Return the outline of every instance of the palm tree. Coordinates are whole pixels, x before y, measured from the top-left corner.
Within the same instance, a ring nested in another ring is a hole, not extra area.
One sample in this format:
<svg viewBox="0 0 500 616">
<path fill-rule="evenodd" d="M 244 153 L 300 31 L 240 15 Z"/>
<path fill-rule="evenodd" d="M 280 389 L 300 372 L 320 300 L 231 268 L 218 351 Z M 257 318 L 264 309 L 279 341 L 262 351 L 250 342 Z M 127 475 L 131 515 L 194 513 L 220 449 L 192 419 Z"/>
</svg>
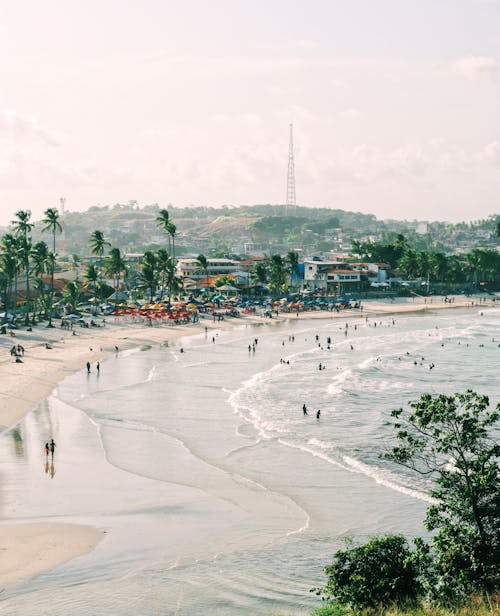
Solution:
<svg viewBox="0 0 500 616">
<path fill-rule="evenodd" d="M 110 244 L 105 238 L 103 232 L 99 230 L 95 230 L 90 236 L 89 240 L 89 244 L 91 248 L 92 254 L 98 256 L 98 284 L 96 284 L 95 289 L 97 292 L 97 287 L 102 287 L 102 258 L 105 252 L 106 246 L 110 246 Z M 97 302 L 95 311 L 97 315 L 97 313 Z"/>
<path fill-rule="evenodd" d="M 208 261 L 205 255 L 201 254 L 199 254 L 195 262 L 195 266 L 194 273 L 198 274 L 199 273 L 203 273 L 205 278 L 208 278 Z"/>
<path fill-rule="evenodd" d="M 471 252 L 467 254 L 467 258 L 468 264 L 473 276 L 473 280 L 475 287 L 479 286 L 480 279 L 481 277 L 481 282 L 487 282 L 494 279 L 495 274 L 500 268 L 500 258 L 497 251 L 489 249 L 479 249 L 475 248 Z"/>
<path fill-rule="evenodd" d="M 29 222 L 31 217 L 31 211 L 27 210 L 20 210 L 15 214 L 16 218 L 12 223 L 14 229 L 15 235 L 19 237 L 20 241 L 21 261 L 25 269 L 26 285 L 26 303 L 27 307 L 25 321 L 25 325 L 29 326 L 30 298 L 29 273 L 30 273 L 30 261 L 31 239 L 30 234 L 34 225 Z"/>
<path fill-rule="evenodd" d="M 78 283 L 78 279 L 79 267 L 81 262 L 80 258 L 77 254 L 73 254 L 71 260 L 71 264 L 76 273 L 76 275 L 75 279 Z"/>
<path fill-rule="evenodd" d="M 260 261 L 255 264 L 252 273 L 252 278 L 255 285 L 259 285 L 260 287 L 264 287 L 267 283 L 267 279 L 268 273 L 267 268 L 265 262 Z"/>
<path fill-rule="evenodd" d="M 293 289 L 293 283 L 292 285 L 293 278 L 298 276 L 299 272 L 299 257 L 298 253 L 294 251 L 290 251 L 287 255 L 286 259 L 288 266 L 290 278 L 290 285 Z"/>
<path fill-rule="evenodd" d="M 50 252 L 46 243 L 42 241 L 35 243 L 31 251 L 32 267 L 32 271 L 35 276 L 35 287 L 38 293 L 39 299 L 44 311 L 45 316 L 46 318 L 51 310 L 52 299 L 51 295 L 46 295 L 45 290 L 45 284 L 42 278 L 43 274 L 48 273 L 53 269 L 55 260 L 54 253 Z"/>
<path fill-rule="evenodd" d="M 158 214 L 156 218 L 157 226 L 161 227 L 163 231 L 167 234 L 169 243 L 169 253 L 171 252 L 170 247 L 171 249 L 170 240 L 170 235 L 168 229 L 170 222 L 170 218 L 168 210 L 164 209 L 160 209 Z"/>
<path fill-rule="evenodd" d="M 105 251 L 106 247 L 111 245 L 105 238 L 103 232 L 99 230 L 95 230 L 90 236 L 89 240 L 89 244 L 91 248 L 92 254 L 93 254 L 99 257 L 99 270 L 101 269 L 102 261 L 102 257 Z"/>
<path fill-rule="evenodd" d="M 59 220 L 59 211 L 55 208 L 48 208 L 44 213 L 45 217 L 42 221 L 44 224 L 43 231 L 51 231 L 53 241 L 52 252 L 55 257 L 56 255 L 56 232 L 62 232 L 62 226 Z M 52 305 L 54 294 L 54 278 L 55 260 L 54 258 L 50 273 L 51 277 L 50 292 L 49 298 Z M 49 318 L 48 327 L 52 327 L 52 306 L 49 307 Z"/>
<path fill-rule="evenodd" d="M 270 257 L 268 265 L 269 265 L 268 284 L 269 288 L 273 291 L 274 296 L 278 295 L 282 292 L 286 290 L 286 270 L 284 265 L 283 258 L 278 253 Z"/>
<path fill-rule="evenodd" d="M 94 296 L 94 300 L 97 298 L 98 290 L 99 286 L 100 276 L 99 272 L 94 264 L 89 263 L 86 267 L 83 274 L 83 278 L 85 282 L 85 287 L 92 289 Z M 94 301 L 94 309 L 94 313 L 97 314 L 97 301 Z"/>
<path fill-rule="evenodd" d="M 162 300 L 166 288 L 168 288 L 169 273 L 172 266 L 172 259 L 166 249 L 160 248 L 156 254 L 156 269 L 159 276 L 160 296 Z"/>
<path fill-rule="evenodd" d="M 71 306 L 72 312 L 76 312 L 79 303 L 81 298 L 81 287 L 79 283 L 71 281 L 68 281 L 62 293 L 63 300 Z"/>
<path fill-rule="evenodd" d="M 140 275 L 139 284 L 139 288 L 142 290 L 147 290 L 149 293 L 149 301 L 152 302 L 158 285 L 157 260 L 155 254 L 151 251 L 146 251 L 144 255 L 143 263 Z"/>
<path fill-rule="evenodd" d="M 19 243 L 18 238 L 11 234 L 5 234 L 0 243 L 0 247 L 2 251 L 0 254 L 0 268 L 6 278 L 6 289 L 4 293 L 5 299 L 5 309 L 10 308 L 12 302 L 12 311 L 15 316 L 17 305 L 17 281 L 19 270 Z M 14 295 L 14 301 L 11 300 Z"/>
<path fill-rule="evenodd" d="M 118 290 L 121 276 L 121 274 L 126 268 L 126 264 L 120 253 L 120 248 L 112 247 L 106 261 L 105 268 L 106 274 L 114 278 L 114 286 L 115 290 Z"/>
<path fill-rule="evenodd" d="M 170 222 L 167 226 L 167 232 L 172 243 L 172 257 L 175 264 L 175 243 L 176 229 L 176 225 Z"/>
<path fill-rule="evenodd" d="M 407 278 L 414 278 L 418 276 L 419 272 L 418 256 L 416 252 L 412 249 L 407 248 L 403 253 L 401 257 L 398 262 L 397 266 Z"/>
</svg>

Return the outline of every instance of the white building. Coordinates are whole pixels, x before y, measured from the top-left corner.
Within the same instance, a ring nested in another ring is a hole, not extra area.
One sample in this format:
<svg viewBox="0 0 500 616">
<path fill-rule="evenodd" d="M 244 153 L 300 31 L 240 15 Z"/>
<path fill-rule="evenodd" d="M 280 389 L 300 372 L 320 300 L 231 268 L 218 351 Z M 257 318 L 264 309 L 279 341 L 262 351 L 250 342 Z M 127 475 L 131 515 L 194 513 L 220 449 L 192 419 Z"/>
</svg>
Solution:
<svg viewBox="0 0 500 616">
<path fill-rule="evenodd" d="M 182 278 L 187 277 L 193 280 L 197 280 L 205 278 L 207 276 L 215 276 L 240 272 L 241 268 L 239 261 L 237 261 L 225 258 L 207 258 L 207 272 L 199 271 L 199 266 L 196 258 L 182 258 L 177 260 L 177 273 Z"/>
</svg>

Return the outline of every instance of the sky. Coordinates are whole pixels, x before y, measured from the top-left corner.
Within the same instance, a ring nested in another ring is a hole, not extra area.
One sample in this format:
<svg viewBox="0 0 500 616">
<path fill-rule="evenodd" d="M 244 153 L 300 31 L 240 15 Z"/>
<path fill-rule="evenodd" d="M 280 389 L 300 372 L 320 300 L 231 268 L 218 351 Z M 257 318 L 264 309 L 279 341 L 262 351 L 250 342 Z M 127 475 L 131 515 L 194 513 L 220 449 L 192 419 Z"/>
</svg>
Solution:
<svg viewBox="0 0 500 616">
<path fill-rule="evenodd" d="M 0 226 L 8 223 L 19 209 L 30 209 L 36 221 L 48 207 L 57 207 L 62 196 L 69 211 L 84 210 L 91 206 L 130 202 L 165 206 L 278 204 L 286 201 L 289 125 L 293 123 L 297 204 L 312 207 L 330 207 L 373 214 L 382 219 L 472 221 L 500 212 L 500 0 L 84 0 L 0 0 Z"/>
</svg>

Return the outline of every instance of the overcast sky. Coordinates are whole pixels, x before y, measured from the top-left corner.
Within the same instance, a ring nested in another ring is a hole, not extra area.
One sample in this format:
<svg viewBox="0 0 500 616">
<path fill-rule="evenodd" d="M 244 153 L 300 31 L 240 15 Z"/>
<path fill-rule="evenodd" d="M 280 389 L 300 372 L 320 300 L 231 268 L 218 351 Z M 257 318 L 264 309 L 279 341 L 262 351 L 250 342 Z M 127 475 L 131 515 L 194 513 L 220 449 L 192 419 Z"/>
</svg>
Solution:
<svg viewBox="0 0 500 616">
<path fill-rule="evenodd" d="M 206 205 L 284 203 L 286 194 L 289 122 L 294 124 L 297 203 L 307 206 L 324 206 L 372 213 L 381 218 L 444 220 L 473 220 L 500 212 L 500 0 L 84 0 L 0 0 L 0 224 L 6 224 L 18 209 L 31 209 L 35 219 L 65 196 L 68 210 L 135 200 L 142 204 Z"/>
</svg>

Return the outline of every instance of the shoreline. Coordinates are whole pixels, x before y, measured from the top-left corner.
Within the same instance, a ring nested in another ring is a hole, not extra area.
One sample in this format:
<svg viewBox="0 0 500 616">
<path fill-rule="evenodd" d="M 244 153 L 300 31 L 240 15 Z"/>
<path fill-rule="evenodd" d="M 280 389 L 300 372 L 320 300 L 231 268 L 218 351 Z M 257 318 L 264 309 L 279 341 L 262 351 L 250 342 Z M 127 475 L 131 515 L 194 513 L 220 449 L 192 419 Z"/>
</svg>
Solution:
<svg viewBox="0 0 500 616">
<path fill-rule="evenodd" d="M 83 369 L 87 360 L 93 364 L 116 353 L 115 346 L 121 351 L 148 345 L 171 343 L 182 337 L 200 334 L 205 330 L 219 330 L 245 324 L 276 324 L 297 318 L 295 313 L 280 313 L 279 317 L 271 319 L 253 315 L 245 315 L 240 318 L 213 322 L 209 317 L 196 323 L 179 326 L 148 326 L 108 319 L 106 327 L 77 330 L 77 335 L 60 329 L 35 328 L 33 332 L 19 331 L 15 337 L 1 336 L 0 344 L 4 356 L 0 362 L 0 373 L 5 386 L 0 396 L 0 431 L 9 430 L 49 395 L 64 378 Z M 0 580 L 6 585 L 24 581 L 37 574 L 55 567 L 94 549 L 103 536 L 99 529 L 81 525 L 52 522 L 22 523 L 3 518 L 0 522 L 0 542 L 5 564 L 0 569 Z M 361 310 L 345 310 L 338 312 L 316 311 L 299 313 L 298 320 L 310 319 L 361 318 L 413 313 L 417 315 L 434 309 L 455 308 L 471 308 L 471 302 L 459 301 L 447 304 L 435 297 L 433 303 L 368 301 Z M 25 346 L 25 358 L 23 363 L 14 363 L 7 353 L 13 343 Z M 486 308 L 496 305 L 490 302 L 483 304 L 474 304 L 474 308 Z M 50 342 L 51 350 L 45 347 L 46 342 Z"/>
</svg>

